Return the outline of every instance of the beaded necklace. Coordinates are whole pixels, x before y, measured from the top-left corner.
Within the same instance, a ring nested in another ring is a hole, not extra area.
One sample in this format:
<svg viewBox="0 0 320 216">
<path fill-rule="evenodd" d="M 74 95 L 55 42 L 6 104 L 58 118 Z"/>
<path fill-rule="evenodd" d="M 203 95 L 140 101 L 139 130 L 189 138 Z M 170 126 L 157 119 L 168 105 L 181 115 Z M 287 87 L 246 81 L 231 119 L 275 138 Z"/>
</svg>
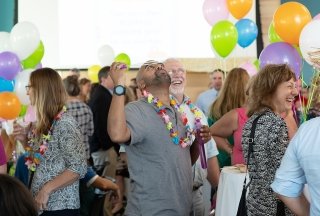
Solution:
<svg viewBox="0 0 320 216">
<path fill-rule="evenodd" d="M 58 120 L 61 119 L 62 115 L 66 112 L 66 107 L 64 106 L 62 110 L 55 116 L 52 124 L 47 134 L 48 135 L 42 134 L 41 138 L 37 139 L 36 137 L 35 130 L 31 130 L 33 131 L 29 134 L 28 146 L 24 149 L 26 150 L 25 164 L 28 168 L 30 171 L 34 172 L 40 163 L 42 157 L 48 148 L 48 144 L 51 139 L 52 132 L 55 125 Z M 36 151 L 36 143 L 40 144 L 38 149 Z"/>
<path fill-rule="evenodd" d="M 193 131 L 188 124 L 188 120 L 185 113 L 181 113 L 181 119 L 186 131 L 186 137 L 180 137 L 178 131 L 174 128 L 173 124 L 170 120 L 169 116 L 166 112 L 166 108 L 158 98 L 154 97 L 151 93 L 144 91 L 143 93 L 144 97 L 148 100 L 146 101 L 151 104 L 151 103 L 155 105 L 157 109 L 157 113 L 162 119 L 166 126 L 167 130 L 169 130 L 171 139 L 174 144 L 178 145 L 178 144 L 183 148 L 184 148 L 191 145 L 192 143 L 192 139 Z M 178 111 L 179 111 L 179 104 L 178 106 L 176 102 L 171 96 L 170 98 L 170 105 Z"/>
</svg>

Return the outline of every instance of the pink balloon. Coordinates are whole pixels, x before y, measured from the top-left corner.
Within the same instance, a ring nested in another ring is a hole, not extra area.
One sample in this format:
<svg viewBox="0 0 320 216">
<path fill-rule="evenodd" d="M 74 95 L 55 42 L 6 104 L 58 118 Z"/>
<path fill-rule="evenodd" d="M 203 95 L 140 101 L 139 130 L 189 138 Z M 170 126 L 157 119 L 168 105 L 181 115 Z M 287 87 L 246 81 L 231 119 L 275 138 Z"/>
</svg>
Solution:
<svg viewBox="0 0 320 216">
<path fill-rule="evenodd" d="M 316 15 L 313 19 L 314 20 L 320 20 L 320 13 Z"/>
<path fill-rule="evenodd" d="M 203 14 L 207 22 L 212 26 L 216 23 L 221 20 L 225 20 L 227 19 L 229 15 L 229 11 L 227 7 L 226 0 L 205 0 L 202 7 L 203 11 Z"/>
<path fill-rule="evenodd" d="M 256 67 L 252 62 L 248 61 L 243 63 L 238 67 L 245 69 L 248 73 L 250 76 L 250 77 L 255 75 L 256 73 L 257 75 L 257 69 Z"/>
<path fill-rule="evenodd" d="M 36 113 L 33 106 L 29 105 L 27 109 L 27 111 L 24 117 L 24 122 L 28 123 L 32 122 L 36 122 Z"/>
</svg>

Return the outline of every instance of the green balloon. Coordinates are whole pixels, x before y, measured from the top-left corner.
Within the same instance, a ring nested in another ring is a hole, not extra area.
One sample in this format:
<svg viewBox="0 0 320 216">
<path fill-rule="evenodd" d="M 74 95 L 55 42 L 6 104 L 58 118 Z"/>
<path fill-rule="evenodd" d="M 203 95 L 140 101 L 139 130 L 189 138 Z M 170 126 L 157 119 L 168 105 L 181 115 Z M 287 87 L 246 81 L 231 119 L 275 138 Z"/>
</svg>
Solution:
<svg viewBox="0 0 320 216">
<path fill-rule="evenodd" d="M 115 62 L 119 62 L 123 63 L 127 65 L 127 69 L 129 69 L 131 64 L 131 62 L 130 58 L 127 54 L 123 53 L 121 53 L 117 55 L 114 60 Z"/>
<path fill-rule="evenodd" d="M 213 48 L 218 54 L 220 56 L 224 58 L 228 56 L 236 46 L 238 38 L 238 33 L 236 27 L 230 22 L 226 20 L 224 20 L 217 23 L 212 27 L 211 34 L 211 44 Z"/>
<path fill-rule="evenodd" d="M 260 61 L 257 59 L 256 58 L 253 62 L 253 63 L 258 71 L 260 68 Z"/>
<path fill-rule="evenodd" d="M 26 105 L 21 105 L 21 110 L 19 114 L 19 117 L 24 117 L 27 111 L 27 107 L 29 106 Z"/>
<path fill-rule="evenodd" d="M 23 69 L 35 68 L 37 65 L 42 59 L 44 55 L 44 47 L 42 41 L 40 41 L 40 43 L 35 51 L 29 56 L 25 59 L 21 61 L 21 63 L 23 67 Z"/>
<path fill-rule="evenodd" d="M 297 45 L 293 45 L 293 46 L 297 51 L 301 57 L 303 57 L 301 51 L 300 47 Z"/>
<path fill-rule="evenodd" d="M 276 32 L 274 27 L 274 23 L 272 21 L 269 26 L 268 32 L 268 36 L 270 43 L 281 42 L 283 41 L 280 37 Z"/>
</svg>

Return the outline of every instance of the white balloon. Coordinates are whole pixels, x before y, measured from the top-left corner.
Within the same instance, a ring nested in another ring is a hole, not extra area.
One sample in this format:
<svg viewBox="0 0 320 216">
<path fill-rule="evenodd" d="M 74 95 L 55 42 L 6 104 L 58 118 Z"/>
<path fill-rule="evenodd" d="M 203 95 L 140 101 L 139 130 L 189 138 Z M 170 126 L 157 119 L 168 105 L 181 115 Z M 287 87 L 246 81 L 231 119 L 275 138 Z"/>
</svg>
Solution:
<svg viewBox="0 0 320 216">
<path fill-rule="evenodd" d="M 307 53 L 315 51 L 320 49 L 320 20 L 314 20 L 310 22 L 303 28 L 303 29 L 300 35 L 299 42 L 300 49 L 304 59 L 311 65 L 313 65 L 313 64 L 310 60 L 309 54 Z"/>
<path fill-rule="evenodd" d="M 10 34 L 7 32 L 0 32 L 0 53 L 6 51 L 11 51 L 10 44 Z"/>
<path fill-rule="evenodd" d="M 38 30 L 35 25 L 29 22 L 20 22 L 15 25 L 12 30 L 10 36 L 10 41 L 12 50 L 17 54 L 20 60 L 24 60 L 34 52 L 38 46 L 40 42 L 40 35 Z"/>
<path fill-rule="evenodd" d="M 102 66 L 110 66 L 114 60 L 115 56 L 114 51 L 109 45 L 105 45 L 101 47 L 100 47 L 98 51 L 98 58 Z"/>
<path fill-rule="evenodd" d="M 20 72 L 19 72 L 15 78 L 15 82 L 14 91 L 22 104 L 27 105 L 31 104 L 30 103 L 29 97 L 27 94 L 25 85 L 26 86 L 28 85 L 31 72 L 35 70 L 33 69 L 28 69 Z"/>
</svg>

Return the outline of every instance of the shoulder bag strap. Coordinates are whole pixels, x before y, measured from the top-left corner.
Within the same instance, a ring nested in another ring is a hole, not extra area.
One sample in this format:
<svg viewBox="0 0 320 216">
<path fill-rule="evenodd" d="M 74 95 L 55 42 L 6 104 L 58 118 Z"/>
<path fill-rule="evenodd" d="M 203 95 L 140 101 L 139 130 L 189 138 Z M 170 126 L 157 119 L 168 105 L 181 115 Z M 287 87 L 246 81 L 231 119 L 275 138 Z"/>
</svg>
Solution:
<svg viewBox="0 0 320 216">
<path fill-rule="evenodd" d="M 249 143 L 247 157 L 247 165 L 246 176 L 244 182 L 244 186 L 245 188 L 249 187 L 249 186 L 251 182 L 251 178 L 250 181 L 247 186 L 246 184 L 246 180 L 248 172 L 249 166 L 250 157 L 253 152 L 254 137 L 257 123 L 260 117 L 264 115 L 266 113 L 261 113 L 260 115 L 255 118 L 252 124 L 252 126 L 249 138 Z"/>
</svg>

